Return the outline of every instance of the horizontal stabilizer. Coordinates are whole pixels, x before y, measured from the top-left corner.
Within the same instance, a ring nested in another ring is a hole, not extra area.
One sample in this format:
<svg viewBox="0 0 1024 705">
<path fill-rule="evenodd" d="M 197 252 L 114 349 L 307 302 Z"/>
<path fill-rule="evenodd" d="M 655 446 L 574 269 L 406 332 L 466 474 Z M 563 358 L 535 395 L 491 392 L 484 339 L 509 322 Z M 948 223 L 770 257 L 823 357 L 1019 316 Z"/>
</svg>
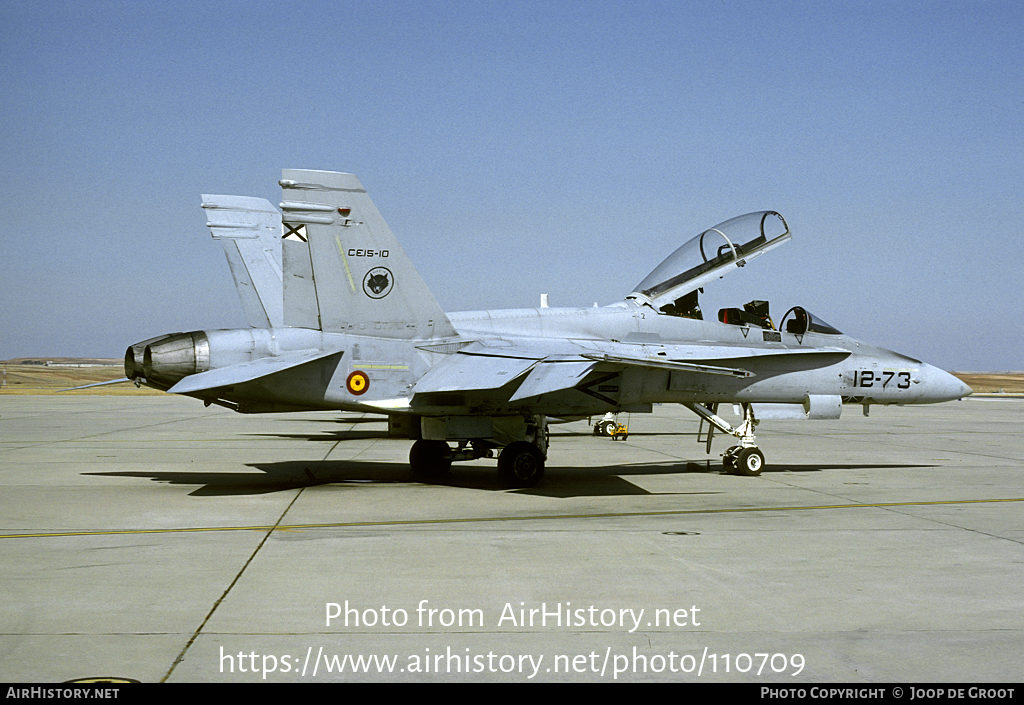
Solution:
<svg viewBox="0 0 1024 705">
<path fill-rule="evenodd" d="M 547 393 L 575 387 L 596 364 L 591 361 L 545 361 L 535 366 L 519 388 L 511 398 L 510 402 Z"/>
<path fill-rule="evenodd" d="M 262 358 L 249 362 L 216 369 L 187 376 L 168 390 L 170 393 L 191 394 L 249 382 L 289 369 L 321 359 L 340 354 L 337 350 L 315 350 L 315 351 L 291 353 L 282 356 Z"/>
<path fill-rule="evenodd" d="M 496 389 L 501 387 L 524 373 L 536 364 L 537 360 L 497 356 L 477 355 L 458 353 L 449 357 L 426 373 L 414 386 L 414 394 L 474 390 Z"/>
</svg>

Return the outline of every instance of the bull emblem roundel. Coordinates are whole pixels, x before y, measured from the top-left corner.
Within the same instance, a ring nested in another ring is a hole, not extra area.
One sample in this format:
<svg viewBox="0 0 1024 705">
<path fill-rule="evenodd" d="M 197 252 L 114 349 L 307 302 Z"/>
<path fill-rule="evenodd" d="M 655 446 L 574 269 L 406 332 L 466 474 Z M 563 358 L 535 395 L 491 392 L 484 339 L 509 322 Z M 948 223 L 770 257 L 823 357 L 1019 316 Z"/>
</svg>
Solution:
<svg viewBox="0 0 1024 705">
<path fill-rule="evenodd" d="M 388 269 L 384 267 L 374 267 L 365 276 L 363 280 L 363 289 L 365 294 L 371 298 L 376 299 L 381 299 L 388 295 L 394 287 L 394 278 L 392 272 Z"/>
</svg>

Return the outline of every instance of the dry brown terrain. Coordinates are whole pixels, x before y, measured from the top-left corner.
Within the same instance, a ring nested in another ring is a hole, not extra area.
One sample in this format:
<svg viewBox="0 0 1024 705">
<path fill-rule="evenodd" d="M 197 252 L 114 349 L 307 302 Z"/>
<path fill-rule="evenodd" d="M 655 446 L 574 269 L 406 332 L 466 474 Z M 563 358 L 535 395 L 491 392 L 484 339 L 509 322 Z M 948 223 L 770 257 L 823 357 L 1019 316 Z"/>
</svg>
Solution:
<svg viewBox="0 0 1024 705">
<path fill-rule="evenodd" d="M 12 361 L 0 362 L 0 394 L 52 394 L 67 388 L 124 378 L 123 360 L 107 359 L 34 358 L 18 358 Z M 68 394 L 140 395 L 165 393 L 144 387 L 139 388 L 128 382 L 122 384 L 105 386 L 63 393 Z M 76 364 L 97 364 L 102 366 L 85 367 L 64 366 Z M 26 362 L 51 362 L 56 364 L 21 364 Z"/>
<path fill-rule="evenodd" d="M 953 372 L 953 374 L 971 387 L 977 393 L 1024 393 L 1024 372 Z"/>
</svg>

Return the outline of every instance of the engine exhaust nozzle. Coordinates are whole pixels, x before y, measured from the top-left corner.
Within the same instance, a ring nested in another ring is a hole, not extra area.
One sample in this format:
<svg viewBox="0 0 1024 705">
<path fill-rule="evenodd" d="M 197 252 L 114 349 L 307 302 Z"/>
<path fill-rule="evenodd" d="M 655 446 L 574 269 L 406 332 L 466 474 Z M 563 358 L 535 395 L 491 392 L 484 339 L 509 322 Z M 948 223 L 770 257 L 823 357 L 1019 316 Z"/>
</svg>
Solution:
<svg viewBox="0 0 1024 705">
<path fill-rule="evenodd" d="M 142 357 L 142 370 L 146 379 L 170 386 L 187 376 L 210 370 L 210 347 L 207 335 L 201 331 L 168 335 L 145 346 Z M 126 353 L 126 372 L 128 362 Z"/>
</svg>

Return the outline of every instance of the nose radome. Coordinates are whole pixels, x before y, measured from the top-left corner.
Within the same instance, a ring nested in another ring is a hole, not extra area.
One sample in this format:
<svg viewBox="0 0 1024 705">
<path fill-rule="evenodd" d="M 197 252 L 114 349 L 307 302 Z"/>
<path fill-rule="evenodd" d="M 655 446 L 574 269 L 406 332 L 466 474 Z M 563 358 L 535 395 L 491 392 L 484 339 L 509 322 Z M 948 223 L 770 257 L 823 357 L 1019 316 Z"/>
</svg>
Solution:
<svg viewBox="0 0 1024 705">
<path fill-rule="evenodd" d="M 928 365 L 926 378 L 928 388 L 924 394 L 929 401 L 940 402 L 960 399 L 973 393 L 972 389 L 962 381 L 950 373 L 935 367 Z"/>
</svg>

